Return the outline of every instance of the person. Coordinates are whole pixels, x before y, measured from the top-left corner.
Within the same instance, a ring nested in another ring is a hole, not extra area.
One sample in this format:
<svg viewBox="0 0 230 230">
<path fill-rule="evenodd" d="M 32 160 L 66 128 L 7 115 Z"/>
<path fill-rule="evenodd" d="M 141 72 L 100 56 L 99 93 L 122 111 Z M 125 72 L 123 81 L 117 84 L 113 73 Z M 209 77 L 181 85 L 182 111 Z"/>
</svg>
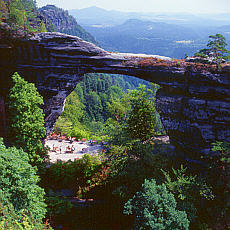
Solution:
<svg viewBox="0 0 230 230">
<path fill-rule="evenodd" d="M 75 148 L 72 144 L 71 149 L 72 154 L 73 153 L 75 149 Z"/>
<path fill-rule="evenodd" d="M 60 155 L 61 153 L 61 145 L 59 149 L 60 151 Z"/>
<path fill-rule="evenodd" d="M 90 145 L 93 145 L 93 142 L 91 138 L 90 141 Z"/>
</svg>

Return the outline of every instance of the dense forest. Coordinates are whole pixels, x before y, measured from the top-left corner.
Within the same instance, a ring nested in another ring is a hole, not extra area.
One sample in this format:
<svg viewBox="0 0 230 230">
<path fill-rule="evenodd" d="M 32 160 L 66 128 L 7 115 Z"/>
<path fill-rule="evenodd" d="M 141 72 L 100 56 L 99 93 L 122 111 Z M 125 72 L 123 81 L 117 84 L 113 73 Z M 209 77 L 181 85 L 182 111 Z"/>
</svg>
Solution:
<svg viewBox="0 0 230 230">
<path fill-rule="evenodd" d="M 152 101 L 153 99 L 158 87 L 143 80 L 137 78 L 126 76 L 102 74 L 86 74 L 82 82 L 78 84 L 73 93 L 67 98 L 64 111 L 57 121 L 54 131 L 59 134 L 75 137 L 78 139 L 87 138 L 100 139 L 103 135 L 104 139 L 108 136 L 113 126 L 115 130 L 114 121 L 120 121 L 120 116 L 127 116 L 129 112 L 130 108 L 129 96 L 132 92 L 132 90 L 137 89 L 141 84 L 147 88 L 152 89 Z M 158 114 L 157 115 L 157 129 L 159 134 L 164 133 Z"/>
<path fill-rule="evenodd" d="M 0 139 L 0 229 L 6 230 L 11 229 L 15 230 L 76 229 L 80 230 L 93 229 L 117 230 L 136 229 L 162 229 L 189 230 L 228 229 L 230 205 L 229 199 L 230 191 L 230 143 L 217 142 L 212 144 L 213 155 L 199 155 L 196 161 L 189 161 L 166 140 L 158 137 L 165 134 L 155 107 L 155 96 L 158 86 L 139 79 L 127 76 L 100 74 L 89 74 L 84 76 L 83 81 L 79 83 L 66 100 L 64 110 L 57 122 L 54 130 L 56 134 L 77 139 L 84 139 L 96 141 L 102 145 L 101 151 L 96 154 L 85 154 L 73 161 L 58 161 L 52 164 L 49 158 L 48 149 L 43 145 L 46 137 L 44 115 L 41 109 L 44 103 L 34 84 L 26 81 L 17 72 L 12 75 L 12 83 L 7 100 L 8 134 L 7 141 Z M 35 1 L 31 0 L 0 0 L 0 16 L 2 32 L 10 32 L 9 36 L 15 35 L 24 36 L 47 30 L 58 30 L 52 20 L 54 16 L 44 19 L 45 12 L 56 7 L 50 6 L 42 9 L 44 15 L 40 17 Z M 224 37 L 218 34 L 210 37 L 210 42 L 207 49 L 203 49 L 196 54 L 201 58 L 213 58 L 217 71 L 227 51 Z M 68 21 L 68 14 L 57 8 L 57 14 L 61 13 Z M 70 31 L 80 36 L 81 31 Z M 70 24 L 74 21 L 71 17 Z"/>
</svg>

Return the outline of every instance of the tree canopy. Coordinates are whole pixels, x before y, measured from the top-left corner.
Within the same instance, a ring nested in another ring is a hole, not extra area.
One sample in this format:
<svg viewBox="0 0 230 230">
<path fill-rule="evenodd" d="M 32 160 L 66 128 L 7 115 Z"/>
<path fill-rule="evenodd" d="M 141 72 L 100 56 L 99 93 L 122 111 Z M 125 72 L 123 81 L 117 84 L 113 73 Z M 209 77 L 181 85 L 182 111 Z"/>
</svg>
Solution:
<svg viewBox="0 0 230 230">
<path fill-rule="evenodd" d="M 36 219 L 39 221 L 41 221 L 45 214 L 45 208 L 46 206 L 44 202 L 44 190 L 37 185 L 39 178 L 36 174 L 35 168 L 30 165 L 28 155 L 21 149 L 17 149 L 14 147 L 6 148 L 3 144 L 2 138 L 0 141 L 0 203 L 4 206 L 13 206 L 13 209 L 17 215 L 17 216 L 21 216 L 24 212 L 29 213 Z"/>
<path fill-rule="evenodd" d="M 124 207 L 124 213 L 129 215 L 132 214 L 135 216 L 134 229 L 141 229 L 164 230 L 170 229 L 179 230 L 189 230 L 189 222 L 186 214 L 184 211 L 180 211 L 176 209 L 176 202 L 173 194 L 169 192 L 164 184 L 160 185 L 156 184 L 155 180 L 145 180 L 145 181 L 140 192 L 138 192 L 134 195 L 132 199 L 128 200 Z"/>
<path fill-rule="evenodd" d="M 43 99 L 39 94 L 34 84 L 30 83 L 26 81 L 16 73 L 12 77 L 13 83 L 13 87 L 10 89 L 8 106 L 9 108 L 9 128 L 10 126 L 9 134 L 9 138 L 12 144 L 18 148 L 22 148 L 26 152 L 29 154 L 29 158 L 31 163 L 35 164 L 42 161 L 41 156 L 45 156 L 45 151 L 41 141 L 46 135 L 44 124 L 44 115 L 42 109 L 40 108 L 43 103 Z"/>
<path fill-rule="evenodd" d="M 127 128 L 129 133 L 132 138 L 139 139 L 143 141 L 151 137 L 155 134 L 156 122 L 156 116 L 153 90 L 147 88 L 144 85 L 140 86 L 135 90 L 131 91 L 129 95 L 131 99 L 130 98 L 131 104 L 131 110 L 127 123 L 128 123 L 128 127 Z"/>
</svg>

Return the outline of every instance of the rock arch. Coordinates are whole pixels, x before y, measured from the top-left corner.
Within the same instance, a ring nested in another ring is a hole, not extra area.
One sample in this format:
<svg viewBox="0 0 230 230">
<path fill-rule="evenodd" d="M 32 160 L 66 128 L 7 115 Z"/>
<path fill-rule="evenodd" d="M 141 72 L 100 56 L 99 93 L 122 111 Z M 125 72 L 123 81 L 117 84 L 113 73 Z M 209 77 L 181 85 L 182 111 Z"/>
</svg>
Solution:
<svg viewBox="0 0 230 230">
<path fill-rule="evenodd" d="M 35 83 L 41 95 L 43 96 L 45 104 L 44 108 L 47 133 L 50 133 L 58 117 L 62 112 L 65 99 L 74 89 L 76 85 L 82 78 L 84 74 L 93 72 L 104 73 L 124 74 L 137 77 L 159 84 L 162 88 L 157 92 L 156 105 L 157 110 L 160 114 L 162 122 L 173 143 L 179 147 L 197 152 L 208 150 L 213 140 L 230 141 L 230 66 L 226 65 L 223 69 L 221 73 L 215 73 L 212 66 L 190 63 L 186 63 L 182 60 L 174 60 L 170 58 L 156 55 L 141 55 L 135 54 L 113 53 L 108 52 L 96 46 L 77 37 L 58 33 L 40 33 L 27 40 L 14 42 L 12 46 L 0 45 L 0 96 L 5 96 L 7 92 L 9 77 L 13 72 L 17 71 L 29 81 Z"/>
</svg>

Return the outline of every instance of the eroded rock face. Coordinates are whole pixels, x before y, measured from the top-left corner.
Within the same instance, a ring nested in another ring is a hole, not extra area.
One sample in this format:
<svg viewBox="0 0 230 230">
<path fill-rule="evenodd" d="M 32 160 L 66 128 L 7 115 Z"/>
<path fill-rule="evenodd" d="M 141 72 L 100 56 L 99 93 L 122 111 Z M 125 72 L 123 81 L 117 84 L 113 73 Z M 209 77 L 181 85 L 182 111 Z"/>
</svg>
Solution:
<svg viewBox="0 0 230 230">
<path fill-rule="evenodd" d="M 9 76 L 16 70 L 29 81 L 35 83 L 41 95 L 43 96 L 45 104 L 44 109 L 47 134 L 50 133 L 58 117 L 62 112 L 65 99 L 72 91 L 85 73 L 95 72 L 104 73 L 124 74 L 138 77 L 159 84 L 161 87 L 157 94 L 156 107 L 161 116 L 162 122 L 172 142 L 179 148 L 183 150 L 193 150 L 198 153 L 210 148 L 210 143 L 217 140 L 224 141 L 230 141 L 230 67 L 226 65 L 221 73 L 214 73 L 211 67 L 204 65 L 189 64 L 182 61 L 174 61 L 169 58 L 153 55 L 110 53 L 96 46 L 77 37 L 67 35 L 59 33 L 41 33 L 26 41 L 18 42 L 11 47 L 0 49 L 0 84 L 0 93 L 2 83 L 9 80 Z"/>
</svg>

